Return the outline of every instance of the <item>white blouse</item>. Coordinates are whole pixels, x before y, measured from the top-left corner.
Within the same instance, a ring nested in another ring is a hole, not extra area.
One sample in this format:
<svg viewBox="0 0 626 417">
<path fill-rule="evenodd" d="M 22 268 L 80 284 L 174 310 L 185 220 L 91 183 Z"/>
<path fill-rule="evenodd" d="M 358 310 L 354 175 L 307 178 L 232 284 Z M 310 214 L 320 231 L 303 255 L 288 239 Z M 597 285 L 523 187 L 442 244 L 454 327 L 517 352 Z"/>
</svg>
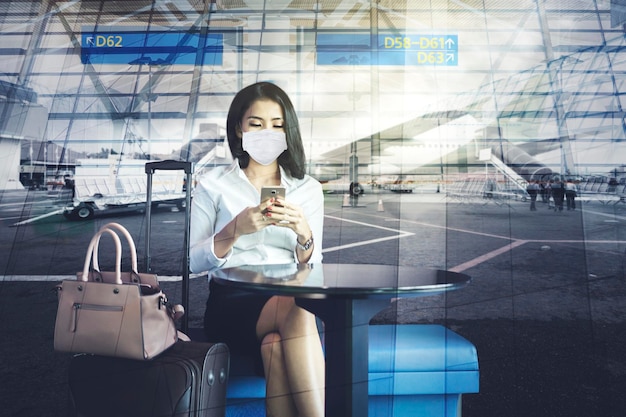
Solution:
<svg viewBox="0 0 626 417">
<path fill-rule="evenodd" d="M 296 243 L 297 235 L 291 229 L 274 226 L 269 226 L 255 233 L 240 236 L 229 253 L 223 258 L 216 257 L 214 250 L 214 236 L 245 208 L 258 205 L 260 201 L 260 194 L 250 182 L 235 160 L 229 167 L 217 167 L 200 178 L 194 191 L 191 208 L 190 253 L 190 270 L 195 273 L 243 265 L 281 264 L 297 262 Z M 302 207 L 314 237 L 314 249 L 309 262 L 317 263 L 322 261 L 321 244 L 323 236 L 324 198 L 321 183 L 307 175 L 301 180 L 288 176 L 281 167 L 281 184 L 286 190 L 285 200 Z"/>
</svg>

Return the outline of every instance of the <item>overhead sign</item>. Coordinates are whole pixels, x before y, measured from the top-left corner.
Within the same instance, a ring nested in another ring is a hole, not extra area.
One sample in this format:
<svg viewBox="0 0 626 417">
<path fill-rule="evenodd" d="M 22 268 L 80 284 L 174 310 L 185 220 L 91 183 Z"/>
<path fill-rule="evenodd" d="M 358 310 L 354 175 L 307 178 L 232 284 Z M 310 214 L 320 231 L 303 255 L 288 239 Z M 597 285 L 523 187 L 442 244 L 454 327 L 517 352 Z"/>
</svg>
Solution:
<svg viewBox="0 0 626 417">
<path fill-rule="evenodd" d="M 379 34 L 374 36 L 370 34 L 347 33 L 343 34 L 318 34 L 317 41 L 317 65 L 375 65 L 420 66 L 424 65 L 447 66 L 458 66 L 458 35 L 447 34 L 441 35 L 407 34 L 402 35 L 394 34 Z"/>
<path fill-rule="evenodd" d="M 147 31 L 146 29 L 126 28 L 116 31 L 114 27 L 107 31 L 101 30 L 83 30 L 81 38 L 81 60 L 83 64 L 89 63 L 120 64 L 136 64 L 165 65 L 172 64 L 195 65 L 222 65 L 223 53 L 223 34 L 215 33 L 203 34 L 177 30 L 167 31 Z"/>
</svg>

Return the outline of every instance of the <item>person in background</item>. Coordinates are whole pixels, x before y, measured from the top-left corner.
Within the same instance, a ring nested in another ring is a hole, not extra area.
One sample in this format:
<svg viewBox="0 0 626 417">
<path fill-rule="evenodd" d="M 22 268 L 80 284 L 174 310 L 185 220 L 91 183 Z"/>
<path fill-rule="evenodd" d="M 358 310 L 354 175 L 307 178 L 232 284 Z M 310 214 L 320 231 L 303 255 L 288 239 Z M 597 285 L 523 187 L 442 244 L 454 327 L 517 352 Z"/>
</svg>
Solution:
<svg viewBox="0 0 626 417">
<path fill-rule="evenodd" d="M 565 188 L 565 194 L 567 210 L 575 210 L 576 206 L 575 199 L 577 195 L 577 188 L 573 181 L 571 179 L 566 181 Z"/>
<path fill-rule="evenodd" d="M 536 211 L 536 202 L 538 193 L 540 189 L 539 185 L 538 185 L 537 181 L 531 180 L 528 186 L 527 187 L 527 191 L 530 197 L 530 210 L 532 211 Z"/>
<path fill-rule="evenodd" d="M 64 187 L 67 189 L 71 190 L 71 198 L 73 199 L 75 196 L 75 180 L 70 176 L 65 174 L 64 179 Z"/>
<path fill-rule="evenodd" d="M 552 191 L 552 187 L 554 183 L 554 180 L 550 179 L 550 180 L 546 182 L 545 191 L 546 197 L 546 201 L 548 204 L 548 209 L 554 209 L 553 202 L 554 204 L 554 200 Z"/>
<path fill-rule="evenodd" d="M 555 207 L 554 208 L 555 212 L 558 211 L 563 211 L 564 200 L 565 194 L 565 187 L 558 176 L 554 181 L 551 186 L 551 193 L 554 200 Z"/>
<path fill-rule="evenodd" d="M 320 182 L 305 174 L 305 157 L 298 120 L 293 105 L 285 92 L 273 83 L 261 82 L 245 87 L 234 97 L 227 116 L 227 139 L 234 161 L 230 166 L 216 168 L 199 179 L 192 203 L 190 246 L 190 268 L 192 272 L 214 271 L 220 268 L 251 265 L 322 262 L 321 247 L 323 228 L 323 192 Z M 296 305 L 293 298 L 281 296 L 266 296 L 218 285 L 211 280 L 204 321 L 205 332 L 210 340 L 225 341 L 231 350 L 255 358 L 258 371 L 266 377 L 266 411 L 268 416 L 286 416 L 321 417 L 324 413 L 324 357 L 315 316 Z M 286 188 L 286 197 L 259 201 L 262 186 L 282 186 Z"/>
<path fill-rule="evenodd" d="M 538 181 L 540 186 L 540 189 L 541 199 L 543 203 L 548 203 L 549 197 L 549 195 L 548 186 L 545 180 L 540 180 L 542 181 Z"/>
</svg>

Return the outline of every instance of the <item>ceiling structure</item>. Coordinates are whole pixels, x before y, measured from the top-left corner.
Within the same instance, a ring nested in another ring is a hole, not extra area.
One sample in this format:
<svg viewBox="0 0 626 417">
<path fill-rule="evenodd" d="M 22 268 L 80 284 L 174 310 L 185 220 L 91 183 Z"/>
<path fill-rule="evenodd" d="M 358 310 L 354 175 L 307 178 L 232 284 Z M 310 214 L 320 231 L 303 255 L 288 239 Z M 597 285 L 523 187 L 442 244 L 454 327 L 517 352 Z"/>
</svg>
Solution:
<svg viewBox="0 0 626 417">
<path fill-rule="evenodd" d="M 290 94 L 300 117 L 307 153 L 313 165 L 335 167 L 345 165 L 353 153 L 365 162 L 382 165 L 402 159 L 411 170 L 418 155 L 432 154 L 431 162 L 442 161 L 442 153 L 471 138 L 477 154 L 483 142 L 503 141 L 507 144 L 550 143 L 548 147 L 534 146 L 541 160 L 558 171 L 574 173 L 611 172 L 621 168 L 623 151 L 624 32 L 617 2 L 606 0 L 431 0 L 379 1 L 247 0 L 67 1 L 41 0 L 0 2 L 0 81 L 34 92 L 49 114 L 44 141 L 79 152 L 91 153 L 106 150 L 128 154 L 167 155 L 185 148 L 192 139 L 221 140 L 229 101 L 241 87 L 263 79 L 277 83 Z M 148 48 L 153 36 L 180 36 L 168 54 L 129 54 L 126 63 L 97 53 L 85 58 L 85 33 L 111 36 L 142 32 Z M 192 64 L 183 61 L 179 48 L 193 36 L 220 35 L 221 53 L 194 52 Z M 444 40 L 458 43 L 441 55 Z"/>
</svg>

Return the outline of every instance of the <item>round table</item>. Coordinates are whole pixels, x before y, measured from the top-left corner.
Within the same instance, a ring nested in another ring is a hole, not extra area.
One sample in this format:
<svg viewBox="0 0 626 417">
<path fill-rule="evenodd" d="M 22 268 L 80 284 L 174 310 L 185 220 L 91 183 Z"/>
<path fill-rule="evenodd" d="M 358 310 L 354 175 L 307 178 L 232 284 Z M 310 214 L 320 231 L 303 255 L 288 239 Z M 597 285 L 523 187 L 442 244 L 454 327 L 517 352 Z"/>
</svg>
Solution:
<svg viewBox="0 0 626 417">
<path fill-rule="evenodd" d="M 433 295 L 464 287 L 472 280 L 468 275 L 449 271 L 408 266 L 368 264 L 294 264 L 243 266 L 215 271 L 212 276 L 216 283 L 249 291 L 275 295 L 292 296 L 296 298 L 296 303 L 319 317 L 324 323 L 324 335 L 326 366 L 326 417 L 368 416 L 368 323 L 374 315 L 389 306 L 390 300 L 395 298 Z"/>
</svg>

